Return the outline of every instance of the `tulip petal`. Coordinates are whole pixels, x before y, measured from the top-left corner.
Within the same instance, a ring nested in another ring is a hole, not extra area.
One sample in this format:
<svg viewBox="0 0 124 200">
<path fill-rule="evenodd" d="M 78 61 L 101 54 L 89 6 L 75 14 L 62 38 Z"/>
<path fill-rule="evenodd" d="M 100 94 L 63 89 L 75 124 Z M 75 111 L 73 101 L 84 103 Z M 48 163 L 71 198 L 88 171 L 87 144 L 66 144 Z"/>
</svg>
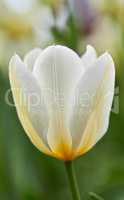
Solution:
<svg viewBox="0 0 124 200">
<path fill-rule="evenodd" d="M 76 94 L 78 99 L 78 104 L 74 106 L 71 124 L 72 135 L 73 141 L 73 145 L 74 149 L 77 148 L 77 154 L 82 154 L 87 151 L 104 135 L 107 130 L 108 126 L 110 111 L 111 109 L 114 92 L 115 72 L 114 65 L 113 61 L 111 57 L 108 53 L 105 53 L 97 59 L 97 60 L 93 67 L 88 69 L 85 73 L 80 82 L 76 90 Z M 81 102 L 79 104 L 79 102 L 81 98 Z"/>
<path fill-rule="evenodd" d="M 69 108 L 71 103 L 70 101 L 72 97 L 73 90 L 75 89 L 76 85 L 83 73 L 82 63 L 81 60 L 77 54 L 69 48 L 61 46 L 50 46 L 42 52 L 41 56 L 38 59 L 33 72 L 38 81 L 41 86 L 41 88 L 45 88 L 47 90 L 46 99 L 47 108 L 49 113 L 49 118 L 50 120 L 48 134 L 48 142 L 53 152 L 63 155 L 63 157 L 68 159 L 69 155 L 71 151 L 72 145 L 71 135 L 68 126 Z"/>
<path fill-rule="evenodd" d="M 17 110 L 18 115 L 21 122 L 28 136 L 34 145 L 41 151 L 51 156 L 51 152 L 48 147 L 45 143 L 45 137 L 43 134 L 43 130 L 45 133 L 46 129 L 45 131 L 47 124 L 47 117 L 45 113 L 46 113 L 45 106 L 39 103 L 34 101 L 38 100 L 34 98 L 39 98 L 40 93 L 40 88 L 35 79 L 32 75 L 26 68 L 24 64 L 19 57 L 20 56 L 14 55 L 16 56 L 13 56 L 10 62 L 10 69 L 9 73 L 10 77 L 10 81 L 14 99 Z M 44 120 L 46 123 L 45 125 L 43 122 Z"/>
<path fill-rule="evenodd" d="M 30 71 L 32 71 L 35 64 L 36 60 L 41 53 L 43 51 L 39 48 L 36 48 L 32 50 L 26 54 L 24 58 L 24 62 L 27 67 Z"/>
<path fill-rule="evenodd" d="M 97 58 L 97 54 L 95 49 L 90 45 L 87 45 L 86 51 L 82 56 L 81 58 L 84 66 L 85 68 L 86 69 L 90 67 L 92 67 L 95 62 Z"/>
</svg>

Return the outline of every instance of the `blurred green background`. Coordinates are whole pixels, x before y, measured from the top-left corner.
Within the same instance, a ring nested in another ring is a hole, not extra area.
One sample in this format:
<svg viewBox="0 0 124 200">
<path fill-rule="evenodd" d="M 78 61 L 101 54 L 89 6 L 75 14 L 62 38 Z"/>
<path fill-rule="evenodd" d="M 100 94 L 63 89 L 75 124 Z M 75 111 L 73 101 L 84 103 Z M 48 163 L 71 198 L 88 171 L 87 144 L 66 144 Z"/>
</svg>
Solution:
<svg viewBox="0 0 124 200">
<path fill-rule="evenodd" d="M 19 0 L 1 0 L 0 3 L 0 200 L 66 200 L 71 199 L 67 179 L 63 162 L 47 156 L 41 153 L 31 144 L 24 131 L 18 119 L 15 108 L 8 105 L 5 100 L 6 91 L 10 88 L 8 77 L 8 63 L 11 56 L 16 52 L 23 56 L 29 50 L 37 46 L 43 48 L 51 44 L 64 44 L 78 52 L 81 55 L 85 50 L 86 44 L 91 44 L 101 53 L 108 50 L 112 55 L 116 64 L 116 84 L 115 97 L 113 105 L 113 111 L 111 115 L 109 130 L 102 140 L 89 152 L 85 155 L 75 160 L 75 167 L 81 193 L 82 199 L 88 200 L 92 199 L 89 195 L 90 191 L 98 194 L 106 200 L 124 200 L 124 111 L 124 0 L 72 0 L 68 1 L 60 0 L 27 0 L 23 1 Z M 12 99 L 11 94 L 9 99 Z"/>
</svg>

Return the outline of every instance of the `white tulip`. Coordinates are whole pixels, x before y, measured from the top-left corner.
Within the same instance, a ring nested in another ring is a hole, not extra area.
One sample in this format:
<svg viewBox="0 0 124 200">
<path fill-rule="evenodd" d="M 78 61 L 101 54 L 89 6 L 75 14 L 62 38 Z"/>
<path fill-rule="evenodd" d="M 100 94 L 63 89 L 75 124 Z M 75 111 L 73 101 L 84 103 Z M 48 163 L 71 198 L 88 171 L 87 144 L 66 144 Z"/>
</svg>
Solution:
<svg viewBox="0 0 124 200">
<path fill-rule="evenodd" d="M 34 49 L 25 56 L 24 61 L 17 55 L 15 55 L 11 58 L 9 70 L 10 80 L 14 100 L 19 118 L 25 131 L 32 142 L 39 150 L 51 156 L 64 160 L 71 160 L 85 153 L 93 147 L 102 136 L 106 133 L 109 123 L 109 119 L 114 93 L 115 72 L 114 65 L 112 58 L 107 52 L 97 58 L 96 50 L 92 46 L 87 46 L 86 53 L 81 58 L 72 50 L 66 47 L 57 45 L 58 46 L 50 46 L 44 50 L 38 49 Z"/>
</svg>

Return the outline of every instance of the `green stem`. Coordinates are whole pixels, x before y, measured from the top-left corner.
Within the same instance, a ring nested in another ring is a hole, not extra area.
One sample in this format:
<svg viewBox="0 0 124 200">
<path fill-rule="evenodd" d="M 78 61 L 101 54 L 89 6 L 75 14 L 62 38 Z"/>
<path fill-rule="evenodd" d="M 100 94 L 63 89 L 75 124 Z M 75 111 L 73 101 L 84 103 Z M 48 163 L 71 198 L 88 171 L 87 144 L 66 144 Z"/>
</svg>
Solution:
<svg viewBox="0 0 124 200">
<path fill-rule="evenodd" d="M 92 192 L 89 193 L 89 194 L 92 199 L 97 200 L 105 200 L 103 198 L 96 194 Z"/>
<path fill-rule="evenodd" d="M 67 161 L 66 163 L 65 161 L 65 166 L 67 173 L 70 186 L 70 188 L 72 195 L 73 200 L 81 200 L 79 191 L 77 183 L 76 177 L 74 172 L 73 163 L 72 161 Z"/>
</svg>

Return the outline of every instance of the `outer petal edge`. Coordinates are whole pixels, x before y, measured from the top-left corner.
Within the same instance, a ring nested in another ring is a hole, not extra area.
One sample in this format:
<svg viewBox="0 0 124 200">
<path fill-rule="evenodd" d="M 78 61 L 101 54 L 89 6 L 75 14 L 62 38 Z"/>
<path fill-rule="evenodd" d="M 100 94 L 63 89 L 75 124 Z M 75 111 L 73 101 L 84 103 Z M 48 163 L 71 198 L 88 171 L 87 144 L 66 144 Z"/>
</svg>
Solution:
<svg viewBox="0 0 124 200">
<path fill-rule="evenodd" d="M 21 105 L 21 107 L 20 108 L 19 101 L 19 97 L 20 99 L 18 92 L 17 93 L 15 89 L 20 89 L 18 90 L 22 93 L 21 87 L 17 79 L 16 80 L 16 75 L 14 70 L 17 66 L 17 59 L 19 59 L 20 58 L 16 55 L 14 56 L 13 56 L 10 62 L 9 67 L 9 75 L 11 87 L 15 104 L 17 109 L 17 113 L 22 125 L 28 136 L 34 145 L 41 151 L 49 155 L 53 156 L 51 151 L 46 147 L 42 140 L 38 135 L 31 123 L 29 118 L 27 110 L 25 106 L 26 105 Z"/>
</svg>

